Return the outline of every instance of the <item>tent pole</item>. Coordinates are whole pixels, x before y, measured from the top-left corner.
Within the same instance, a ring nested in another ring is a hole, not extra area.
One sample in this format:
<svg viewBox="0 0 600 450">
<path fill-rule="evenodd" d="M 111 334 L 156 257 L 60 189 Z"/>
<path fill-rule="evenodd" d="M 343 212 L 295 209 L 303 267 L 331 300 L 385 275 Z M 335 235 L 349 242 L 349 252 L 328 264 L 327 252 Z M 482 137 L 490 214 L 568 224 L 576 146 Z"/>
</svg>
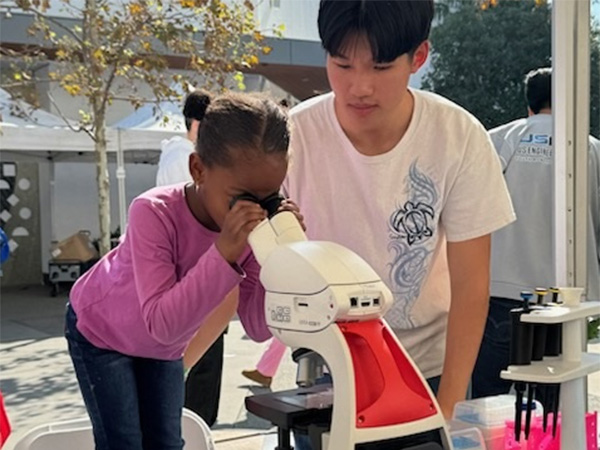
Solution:
<svg viewBox="0 0 600 450">
<path fill-rule="evenodd" d="M 555 160 L 554 211 L 554 244 L 555 266 L 555 280 L 558 286 L 573 286 L 574 280 L 573 268 L 574 262 L 573 241 L 569 239 L 573 231 L 573 204 L 572 200 L 573 186 L 572 159 L 574 151 L 574 127 L 572 115 L 574 110 L 575 63 L 574 48 L 574 31 L 576 16 L 576 3 L 568 0 L 557 0 L 552 6 L 552 54 L 553 68 L 552 87 L 554 156 Z"/>
<path fill-rule="evenodd" d="M 589 120 L 589 58 L 590 0 L 555 0 L 552 6 L 553 116 L 554 122 L 555 180 L 554 231 L 555 273 L 558 286 L 576 286 L 585 287 L 585 266 L 586 218 L 587 210 L 586 191 Z M 585 444 L 586 376 L 562 383 L 560 402 L 563 419 L 562 423 L 561 442 L 563 448 L 584 449 Z"/>
<path fill-rule="evenodd" d="M 120 234 L 123 235 L 125 232 L 127 220 L 126 211 L 126 190 L 125 183 L 126 173 L 124 161 L 124 155 L 121 142 L 121 131 L 120 127 L 117 131 L 118 136 L 117 157 L 117 164 L 116 175 L 118 186 L 119 219 Z"/>
<path fill-rule="evenodd" d="M 574 47 L 576 69 L 575 76 L 575 102 L 573 114 L 575 142 L 573 160 L 574 184 L 573 188 L 574 202 L 574 227 L 573 238 L 575 243 L 574 248 L 574 286 L 587 287 L 587 234 L 592 231 L 588 229 L 588 211 L 589 207 L 588 190 L 588 168 L 590 117 L 590 25 L 591 21 L 590 6 L 590 0 L 580 0 L 575 2 L 577 9 L 577 26 L 575 32 L 575 49 Z"/>
</svg>

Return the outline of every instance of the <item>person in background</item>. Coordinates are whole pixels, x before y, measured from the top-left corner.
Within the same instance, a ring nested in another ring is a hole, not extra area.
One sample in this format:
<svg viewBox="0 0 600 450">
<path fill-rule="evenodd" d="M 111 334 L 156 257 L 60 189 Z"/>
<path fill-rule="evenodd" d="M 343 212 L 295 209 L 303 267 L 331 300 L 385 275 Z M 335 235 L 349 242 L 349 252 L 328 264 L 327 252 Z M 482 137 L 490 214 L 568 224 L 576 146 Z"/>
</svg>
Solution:
<svg viewBox="0 0 600 450">
<path fill-rule="evenodd" d="M 276 373 L 287 348 L 288 347 L 276 338 L 272 338 L 267 348 L 263 353 L 256 366 L 255 369 L 245 370 L 241 371 L 243 376 L 267 388 L 271 387 L 272 379 Z"/>
<path fill-rule="evenodd" d="M 459 106 L 440 96 L 408 87 L 409 77 L 425 64 L 429 51 L 428 37 L 434 12 L 433 0 L 348 1 L 320 0 L 318 27 L 322 44 L 327 53 L 326 68 L 332 92 L 310 99 L 291 109 L 292 134 L 290 167 L 283 190 L 298 202 L 303 211 L 309 239 L 334 241 L 351 249 L 367 261 L 387 284 L 394 295 L 394 305 L 385 318 L 436 393 L 442 414 L 450 419 L 455 403 L 465 398 L 483 332 L 488 307 L 489 283 L 490 233 L 514 221 L 515 217 L 498 159 L 486 130 L 477 119 Z"/>
<path fill-rule="evenodd" d="M 0 228 L 0 276 L 2 276 L 2 272 L 1 265 L 9 258 L 10 254 L 10 250 L 9 239 L 2 228 Z"/>
<path fill-rule="evenodd" d="M 528 117 L 516 120 L 491 130 L 490 134 L 500 158 L 504 174 L 517 216 L 518 221 L 492 234 L 492 248 L 490 306 L 484 336 L 472 377 L 472 394 L 474 398 L 509 393 L 512 381 L 500 379 L 500 374 L 509 364 L 510 330 L 511 325 L 510 310 L 522 306 L 519 293 L 523 290 L 532 290 L 539 286 L 546 288 L 555 285 L 555 267 L 552 211 L 554 203 L 554 162 L 552 104 L 552 68 L 539 68 L 528 73 L 524 79 L 525 97 L 528 108 Z M 591 300 L 600 300 L 600 143 L 590 136 L 588 173 L 589 199 L 588 221 L 587 298 Z"/>
<path fill-rule="evenodd" d="M 210 102 L 210 94 L 201 90 L 194 90 L 186 97 L 183 109 L 183 114 L 187 133 L 186 137 L 175 136 L 161 143 L 161 151 L 156 178 L 156 186 L 163 186 L 187 181 L 191 181 L 191 176 L 189 166 L 190 155 L 194 152 L 194 148 L 197 138 L 199 125 Z"/>
<path fill-rule="evenodd" d="M 290 133 L 286 115 L 274 102 L 245 95 L 228 94 L 211 101 L 203 118 L 196 147 L 189 164 L 192 182 L 154 188 L 135 198 L 130 207 L 128 229 L 121 244 L 106 255 L 74 284 L 67 307 L 65 333 L 77 378 L 92 425 L 96 450 L 182 450 L 181 422 L 184 394 L 182 355 L 193 336 L 203 327 L 224 328 L 226 324 L 210 325 L 216 319 L 229 318 L 236 309 L 247 334 L 256 341 L 263 341 L 272 336 L 265 323 L 264 290 L 258 279 L 259 267 L 247 243 L 248 234 L 266 217 L 266 211 L 256 202 L 233 199 L 246 192 L 261 200 L 279 191 L 287 170 Z M 238 285 L 240 297 L 230 304 L 225 295 Z M 301 221 L 297 207 L 289 200 L 281 207 L 293 211 Z"/>
</svg>

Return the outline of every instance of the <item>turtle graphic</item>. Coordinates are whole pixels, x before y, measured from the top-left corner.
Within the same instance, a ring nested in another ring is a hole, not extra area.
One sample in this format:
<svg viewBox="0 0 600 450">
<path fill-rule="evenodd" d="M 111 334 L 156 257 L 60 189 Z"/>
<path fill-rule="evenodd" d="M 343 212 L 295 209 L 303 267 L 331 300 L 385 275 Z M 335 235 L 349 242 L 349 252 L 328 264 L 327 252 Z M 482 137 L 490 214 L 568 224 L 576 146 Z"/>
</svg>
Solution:
<svg viewBox="0 0 600 450">
<path fill-rule="evenodd" d="M 398 209 L 393 215 L 391 219 L 391 224 L 394 230 L 398 232 L 400 236 L 405 237 L 409 246 L 433 235 L 433 231 L 430 225 L 430 221 L 434 219 L 434 210 L 431 206 L 421 202 L 415 203 L 411 201 L 407 201 L 402 208 Z"/>
</svg>

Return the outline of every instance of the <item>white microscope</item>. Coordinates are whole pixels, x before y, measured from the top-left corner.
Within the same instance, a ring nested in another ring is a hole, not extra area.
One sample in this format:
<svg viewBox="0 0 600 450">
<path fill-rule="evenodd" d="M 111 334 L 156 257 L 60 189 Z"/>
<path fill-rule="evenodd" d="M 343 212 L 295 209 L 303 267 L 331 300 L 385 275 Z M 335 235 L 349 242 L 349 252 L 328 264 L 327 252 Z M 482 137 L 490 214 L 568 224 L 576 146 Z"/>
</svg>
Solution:
<svg viewBox="0 0 600 450">
<path fill-rule="evenodd" d="M 331 242 L 309 241 L 292 212 L 283 211 L 265 220 L 249 235 L 249 242 L 261 267 L 260 279 L 266 290 L 265 305 L 267 324 L 275 337 L 292 348 L 307 348 L 319 354 L 327 364 L 333 380 L 333 404 L 329 411 L 330 422 L 320 434 L 320 450 L 427 450 L 452 449 L 451 440 L 439 407 L 427 383 L 382 317 L 391 306 L 393 299 L 391 292 L 367 263 L 349 249 Z M 289 432 L 301 410 L 309 410 L 310 418 L 318 418 L 323 405 L 305 403 L 299 408 L 298 398 L 308 399 L 311 393 L 318 396 L 325 388 L 313 391 L 298 390 L 252 396 L 246 399 L 246 406 L 250 412 L 270 420 L 279 427 L 279 449 L 289 448 Z"/>
</svg>

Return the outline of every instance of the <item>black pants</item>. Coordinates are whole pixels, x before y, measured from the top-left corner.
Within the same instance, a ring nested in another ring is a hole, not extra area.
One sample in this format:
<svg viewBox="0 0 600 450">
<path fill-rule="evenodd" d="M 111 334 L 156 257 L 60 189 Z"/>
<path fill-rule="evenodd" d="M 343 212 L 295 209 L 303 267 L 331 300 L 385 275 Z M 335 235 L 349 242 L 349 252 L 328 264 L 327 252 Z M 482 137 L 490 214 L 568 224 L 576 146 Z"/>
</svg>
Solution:
<svg viewBox="0 0 600 450">
<path fill-rule="evenodd" d="M 491 297 L 489 309 L 483 338 L 472 376 L 472 397 L 477 398 L 509 393 L 512 384 L 511 380 L 505 380 L 500 377 L 500 372 L 508 367 L 510 354 L 511 322 L 510 310 L 522 306 L 522 302 L 517 300 L 495 297 Z"/>
<path fill-rule="evenodd" d="M 185 383 L 185 407 L 193 411 L 197 414 L 206 422 L 209 427 L 213 426 L 217 418 L 219 405 L 221 386 L 221 382 L 223 367 L 224 341 L 224 334 L 222 334 L 213 344 L 196 364 L 190 370 Z"/>
</svg>

